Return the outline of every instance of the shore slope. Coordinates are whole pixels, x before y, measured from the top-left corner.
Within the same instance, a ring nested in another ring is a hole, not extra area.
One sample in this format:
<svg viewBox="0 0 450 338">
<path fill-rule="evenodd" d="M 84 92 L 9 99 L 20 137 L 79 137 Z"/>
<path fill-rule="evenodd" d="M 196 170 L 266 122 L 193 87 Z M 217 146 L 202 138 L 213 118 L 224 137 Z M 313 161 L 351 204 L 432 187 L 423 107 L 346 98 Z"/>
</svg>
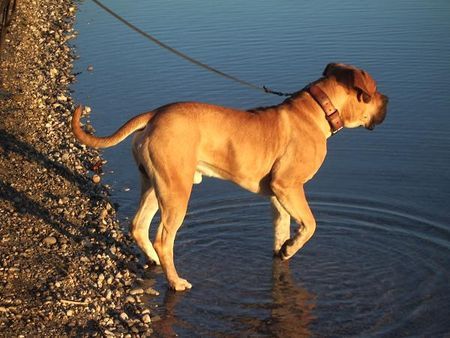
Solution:
<svg viewBox="0 0 450 338">
<path fill-rule="evenodd" d="M 68 42 L 76 36 L 73 25 L 78 5 L 70 1 L 57 1 L 21 0 L 1 51 L 0 68 L 0 336 L 73 336 L 110 335 L 123 336 L 151 334 L 152 313 L 143 301 L 154 291 L 143 287 L 145 271 L 137 258 L 134 245 L 117 221 L 115 209 L 108 197 L 108 190 L 100 184 L 94 184 L 91 179 L 102 159 L 98 151 L 81 146 L 72 136 L 70 122 L 74 105 L 69 86 L 75 79 L 73 72 L 74 52 Z"/>
</svg>

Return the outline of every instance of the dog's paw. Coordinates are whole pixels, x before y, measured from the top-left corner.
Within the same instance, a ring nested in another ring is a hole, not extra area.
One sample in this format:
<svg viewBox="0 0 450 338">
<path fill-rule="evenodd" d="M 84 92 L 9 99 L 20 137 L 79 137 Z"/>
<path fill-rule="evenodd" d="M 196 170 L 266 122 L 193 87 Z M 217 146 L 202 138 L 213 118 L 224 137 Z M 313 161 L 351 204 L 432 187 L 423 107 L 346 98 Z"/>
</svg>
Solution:
<svg viewBox="0 0 450 338">
<path fill-rule="evenodd" d="M 290 252 L 293 250 L 290 250 L 292 245 L 293 241 L 292 239 L 289 239 L 285 241 L 280 250 L 278 254 L 278 257 L 282 260 L 284 261 L 289 259 L 294 255 L 295 251 L 294 252 Z"/>
<path fill-rule="evenodd" d="M 169 282 L 170 286 L 171 289 L 175 291 L 185 291 L 192 288 L 192 284 L 190 284 L 187 280 L 180 278 L 178 280 L 172 281 Z"/>
<path fill-rule="evenodd" d="M 159 266 L 161 265 L 159 258 L 156 256 L 157 257 L 148 258 L 148 261 L 150 265 Z"/>
</svg>

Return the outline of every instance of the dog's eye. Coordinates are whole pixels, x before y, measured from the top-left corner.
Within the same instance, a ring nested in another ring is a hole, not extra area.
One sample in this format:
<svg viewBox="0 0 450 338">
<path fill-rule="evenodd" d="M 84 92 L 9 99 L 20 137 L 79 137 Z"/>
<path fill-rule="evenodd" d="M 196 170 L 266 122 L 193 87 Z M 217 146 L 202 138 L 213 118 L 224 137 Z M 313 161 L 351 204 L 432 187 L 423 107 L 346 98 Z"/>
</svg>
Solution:
<svg viewBox="0 0 450 338">
<path fill-rule="evenodd" d="M 365 103 L 369 103 L 371 99 L 371 98 L 368 94 L 363 92 L 363 91 L 358 89 L 357 94 L 357 98 L 359 102 L 363 101 Z"/>
</svg>

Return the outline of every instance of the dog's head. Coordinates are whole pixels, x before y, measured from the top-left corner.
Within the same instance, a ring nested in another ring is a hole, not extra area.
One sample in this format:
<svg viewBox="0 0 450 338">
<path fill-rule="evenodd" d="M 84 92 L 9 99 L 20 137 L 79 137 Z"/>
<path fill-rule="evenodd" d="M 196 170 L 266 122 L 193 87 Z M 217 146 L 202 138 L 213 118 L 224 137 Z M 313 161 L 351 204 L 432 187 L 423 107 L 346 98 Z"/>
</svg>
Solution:
<svg viewBox="0 0 450 338">
<path fill-rule="evenodd" d="M 385 118 L 387 109 L 388 97 L 378 92 L 375 80 L 365 71 L 349 65 L 338 63 L 329 63 L 322 74 L 328 79 L 335 80 L 338 85 L 342 87 L 343 91 L 336 91 L 334 92 L 342 98 L 342 92 L 346 98 L 336 101 L 340 102 L 339 107 L 340 114 L 345 126 L 351 128 L 361 126 L 371 130 L 377 125 L 383 122 Z"/>
</svg>

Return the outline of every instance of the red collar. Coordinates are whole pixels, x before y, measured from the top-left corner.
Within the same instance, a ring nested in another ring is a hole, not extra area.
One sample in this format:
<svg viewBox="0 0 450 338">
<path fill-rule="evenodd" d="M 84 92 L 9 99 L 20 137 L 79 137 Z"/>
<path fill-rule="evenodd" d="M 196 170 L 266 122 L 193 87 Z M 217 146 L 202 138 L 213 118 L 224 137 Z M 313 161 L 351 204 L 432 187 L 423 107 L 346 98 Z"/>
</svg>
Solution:
<svg viewBox="0 0 450 338">
<path fill-rule="evenodd" d="M 311 85 L 306 89 L 313 98 L 321 107 L 324 112 L 325 112 L 326 118 L 330 126 L 332 135 L 333 135 L 343 128 L 343 122 L 340 117 L 339 112 L 334 106 L 329 98 L 326 94 L 321 88 L 316 85 Z"/>
</svg>

